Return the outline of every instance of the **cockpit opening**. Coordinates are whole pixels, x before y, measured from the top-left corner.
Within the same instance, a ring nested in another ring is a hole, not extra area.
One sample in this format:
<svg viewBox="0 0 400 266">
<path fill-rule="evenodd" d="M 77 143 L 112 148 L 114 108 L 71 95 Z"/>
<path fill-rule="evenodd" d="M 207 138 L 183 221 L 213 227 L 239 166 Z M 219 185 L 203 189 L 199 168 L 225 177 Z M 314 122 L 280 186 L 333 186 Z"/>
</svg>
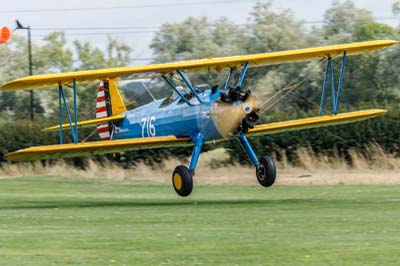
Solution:
<svg viewBox="0 0 400 266">
<path fill-rule="evenodd" d="M 161 103 L 160 107 L 165 107 L 176 101 L 179 97 L 178 105 L 179 104 L 185 103 L 185 100 L 181 98 L 179 94 L 174 90 L 172 94 L 168 97 Z M 181 86 L 176 86 L 175 89 L 180 92 L 181 96 L 182 94 L 186 100 L 189 101 L 193 98 L 193 94 L 191 92 L 189 88 Z"/>
</svg>

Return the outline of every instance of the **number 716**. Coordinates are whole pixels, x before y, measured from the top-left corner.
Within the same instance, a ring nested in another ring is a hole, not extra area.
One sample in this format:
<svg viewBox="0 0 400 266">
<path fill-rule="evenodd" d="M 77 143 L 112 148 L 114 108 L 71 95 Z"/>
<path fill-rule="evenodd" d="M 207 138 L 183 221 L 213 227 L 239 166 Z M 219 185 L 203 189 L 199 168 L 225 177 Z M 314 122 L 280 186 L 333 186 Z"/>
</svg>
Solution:
<svg viewBox="0 0 400 266">
<path fill-rule="evenodd" d="M 156 129 L 154 123 L 156 119 L 154 116 L 150 116 L 152 117 L 145 117 L 141 119 L 142 135 L 142 137 L 145 137 L 145 135 L 148 137 L 154 137 L 156 134 Z"/>
</svg>

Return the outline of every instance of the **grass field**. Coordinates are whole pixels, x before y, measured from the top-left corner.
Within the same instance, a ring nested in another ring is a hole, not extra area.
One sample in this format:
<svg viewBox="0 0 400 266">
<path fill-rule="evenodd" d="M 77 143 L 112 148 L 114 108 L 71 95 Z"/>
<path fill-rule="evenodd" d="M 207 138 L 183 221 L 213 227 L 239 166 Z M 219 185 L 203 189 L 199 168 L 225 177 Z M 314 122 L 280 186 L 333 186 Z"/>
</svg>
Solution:
<svg viewBox="0 0 400 266">
<path fill-rule="evenodd" d="M 257 186 L 209 185 L 196 186 L 193 196 L 183 199 L 177 197 L 169 185 L 128 181 L 96 180 L 48 177 L 25 177 L 0 180 L 0 265 L 400 265 L 400 185 L 390 185 L 285 186 L 281 185 L 266 189 Z"/>
</svg>

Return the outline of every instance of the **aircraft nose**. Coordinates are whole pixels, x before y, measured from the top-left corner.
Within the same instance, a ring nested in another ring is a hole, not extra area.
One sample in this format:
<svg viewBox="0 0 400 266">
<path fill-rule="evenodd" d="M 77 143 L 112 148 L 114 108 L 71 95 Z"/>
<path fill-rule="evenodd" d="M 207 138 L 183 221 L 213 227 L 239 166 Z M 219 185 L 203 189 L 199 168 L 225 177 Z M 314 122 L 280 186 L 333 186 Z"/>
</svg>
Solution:
<svg viewBox="0 0 400 266">
<path fill-rule="evenodd" d="M 245 102 L 240 101 L 232 103 L 220 102 L 216 102 L 213 107 L 211 111 L 211 117 L 221 137 L 228 137 L 235 133 L 241 124 L 244 118 L 248 115 L 253 112 L 258 112 L 259 108 L 259 104 L 255 96 L 251 95 Z"/>
<path fill-rule="evenodd" d="M 259 110 L 260 103 L 256 96 L 252 95 L 250 96 L 249 96 L 247 100 L 243 103 L 243 110 L 246 114 L 246 115 L 251 113 L 254 112 L 258 112 Z"/>
</svg>

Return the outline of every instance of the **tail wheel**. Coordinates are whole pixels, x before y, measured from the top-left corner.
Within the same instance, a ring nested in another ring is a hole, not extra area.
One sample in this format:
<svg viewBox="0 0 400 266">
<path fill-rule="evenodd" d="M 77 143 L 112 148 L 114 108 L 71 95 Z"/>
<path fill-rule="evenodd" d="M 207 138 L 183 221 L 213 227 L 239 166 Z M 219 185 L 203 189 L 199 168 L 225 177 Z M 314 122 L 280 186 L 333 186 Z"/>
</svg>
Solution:
<svg viewBox="0 0 400 266">
<path fill-rule="evenodd" d="M 256 169 L 256 173 L 257 179 L 260 184 L 265 187 L 269 187 L 273 185 L 275 181 L 276 177 L 276 167 L 274 162 L 271 157 L 265 156 L 261 158 L 260 157 L 259 164 Z"/>
<path fill-rule="evenodd" d="M 173 186 L 177 194 L 183 197 L 185 197 L 191 194 L 193 187 L 193 173 L 185 166 L 181 165 L 176 167 L 172 175 L 172 180 Z"/>
</svg>

